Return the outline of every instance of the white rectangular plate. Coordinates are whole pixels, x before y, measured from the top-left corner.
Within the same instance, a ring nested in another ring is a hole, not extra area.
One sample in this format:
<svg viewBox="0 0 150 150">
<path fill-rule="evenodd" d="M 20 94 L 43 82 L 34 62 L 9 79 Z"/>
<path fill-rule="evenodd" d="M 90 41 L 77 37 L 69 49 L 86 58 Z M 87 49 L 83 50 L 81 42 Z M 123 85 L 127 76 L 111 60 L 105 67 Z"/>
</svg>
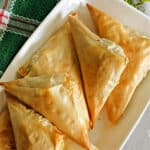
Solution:
<svg viewBox="0 0 150 150">
<path fill-rule="evenodd" d="M 127 25 L 145 35 L 150 36 L 150 29 L 149 31 L 150 24 L 150 19 L 140 12 L 130 6 L 119 0 L 62 0 L 53 10 L 47 17 L 24 45 L 9 66 L 1 79 L 1 80 L 6 81 L 11 80 L 15 78 L 17 69 L 24 63 L 26 59 L 32 55 L 36 50 L 38 50 L 43 43 L 63 24 L 66 19 L 68 14 L 72 11 L 77 10 L 79 13 L 81 20 L 94 32 L 94 27 L 91 18 L 87 9 L 85 5 L 87 1 L 88 2 L 112 16 L 123 23 L 123 24 Z M 149 93 L 150 85 L 150 76 L 149 74 L 142 83 L 137 89 L 125 113 L 117 125 L 113 125 L 108 121 L 106 113 L 104 108 L 101 113 L 98 120 L 95 125 L 93 130 L 91 131 L 90 136 L 91 141 L 99 148 L 102 150 L 116 150 L 122 147 L 123 149 L 123 143 L 127 140 L 139 121 L 148 104 L 148 101 L 150 97 L 150 91 Z"/>
</svg>

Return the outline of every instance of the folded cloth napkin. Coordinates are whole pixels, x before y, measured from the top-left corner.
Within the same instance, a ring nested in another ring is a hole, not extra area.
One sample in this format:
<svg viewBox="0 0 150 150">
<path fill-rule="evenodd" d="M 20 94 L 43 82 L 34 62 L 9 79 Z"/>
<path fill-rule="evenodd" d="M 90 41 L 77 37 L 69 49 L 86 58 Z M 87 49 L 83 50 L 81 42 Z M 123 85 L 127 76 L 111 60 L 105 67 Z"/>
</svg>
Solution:
<svg viewBox="0 0 150 150">
<path fill-rule="evenodd" d="M 40 23 L 51 10 L 56 4 L 59 0 L 0 0 L 0 76 L 1 76 L 15 55 L 27 39 Z"/>
</svg>

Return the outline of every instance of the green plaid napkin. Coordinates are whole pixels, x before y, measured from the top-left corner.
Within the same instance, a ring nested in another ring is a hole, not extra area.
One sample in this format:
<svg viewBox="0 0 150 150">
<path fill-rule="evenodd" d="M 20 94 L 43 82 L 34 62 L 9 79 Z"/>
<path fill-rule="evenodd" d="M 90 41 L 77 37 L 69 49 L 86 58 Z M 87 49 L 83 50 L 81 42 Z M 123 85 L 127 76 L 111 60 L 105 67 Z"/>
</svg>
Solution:
<svg viewBox="0 0 150 150">
<path fill-rule="evenodd" d="M 58 0 L 0 0 L 0 76 L 1 76 L 15 55 L 27 39 L 40 23 L 51 10 L 56 4 Z"/>
</svg>

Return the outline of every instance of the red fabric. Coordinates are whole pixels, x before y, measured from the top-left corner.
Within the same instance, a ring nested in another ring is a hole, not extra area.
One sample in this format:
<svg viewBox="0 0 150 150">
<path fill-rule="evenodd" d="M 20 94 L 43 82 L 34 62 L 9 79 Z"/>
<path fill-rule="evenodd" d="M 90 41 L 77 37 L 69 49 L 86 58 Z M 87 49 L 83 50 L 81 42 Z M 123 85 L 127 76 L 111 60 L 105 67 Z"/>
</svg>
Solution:
<svg viewBox="0 0 150 150">
<path fill-rule="evenodd" d="M 2 11 L 0 13 L 0 19 L 3 17 L 8 19 L 9 17 L 5 15 L 5 12 L 4 14 L 5 10 L 3 8 Z"/>
<path fill-rule="evenodd" d="M 7 26 L 7 25 L 9 22 L 9 18 L 10 14 L 6 11 L 8 10 L 2 9 L 0 9 L 0 28 L 3 30 L 5 30 Z"/>
</svg>

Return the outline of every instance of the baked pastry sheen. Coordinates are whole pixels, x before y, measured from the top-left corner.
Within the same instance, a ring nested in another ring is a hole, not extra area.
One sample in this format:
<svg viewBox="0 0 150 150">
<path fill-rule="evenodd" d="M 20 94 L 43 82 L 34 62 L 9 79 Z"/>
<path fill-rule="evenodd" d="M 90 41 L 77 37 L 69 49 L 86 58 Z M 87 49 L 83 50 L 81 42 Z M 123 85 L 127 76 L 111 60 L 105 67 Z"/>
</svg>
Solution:
<svg viewBox="0 0 150 150">
<path fill-rule="evenodd" d="M 92 33 L 86 26 L 81 23 L 77 17 L 72 15 L 69 19 L 70 21 L 72 34 L 74 39 L 78 57 L 79 59 L 82 74 L 84 85 L 86 95 L 90 114 L 91 116 L 92 123 L 93 125 L 100 111 L 103 107 L 108 97 L 114 88 L 118 83 L 121 74 L 125 68 L 127 64 L 127 57 L 126 57 L 122 48 L 114 43 L 106 39 L 99 38 L 96 34 Z"/>
<path fill-rule="evenodd" d="M 114 19 L 103 12 L 95 8 L 89 4 L 88 3 L 88 8 L 90 12 L 94 22 L 99 32 L 100 37 L 106 38 L 111 40 L 122 46 L 129 60 L 129 62 L 127 66 L 122 75 L 118 85 L 115 88 L 109 97 L 109 98 L 107 102 L 107 110 L 109 117 L 112 122 L 116 122 L 118 120 L 125 110 L 134 92 L 137 87 L 147 74 L 150 69 L 150 39 L 144 36 L 143 36 L 127 27 L 122 24 Z"/>
</svg>

